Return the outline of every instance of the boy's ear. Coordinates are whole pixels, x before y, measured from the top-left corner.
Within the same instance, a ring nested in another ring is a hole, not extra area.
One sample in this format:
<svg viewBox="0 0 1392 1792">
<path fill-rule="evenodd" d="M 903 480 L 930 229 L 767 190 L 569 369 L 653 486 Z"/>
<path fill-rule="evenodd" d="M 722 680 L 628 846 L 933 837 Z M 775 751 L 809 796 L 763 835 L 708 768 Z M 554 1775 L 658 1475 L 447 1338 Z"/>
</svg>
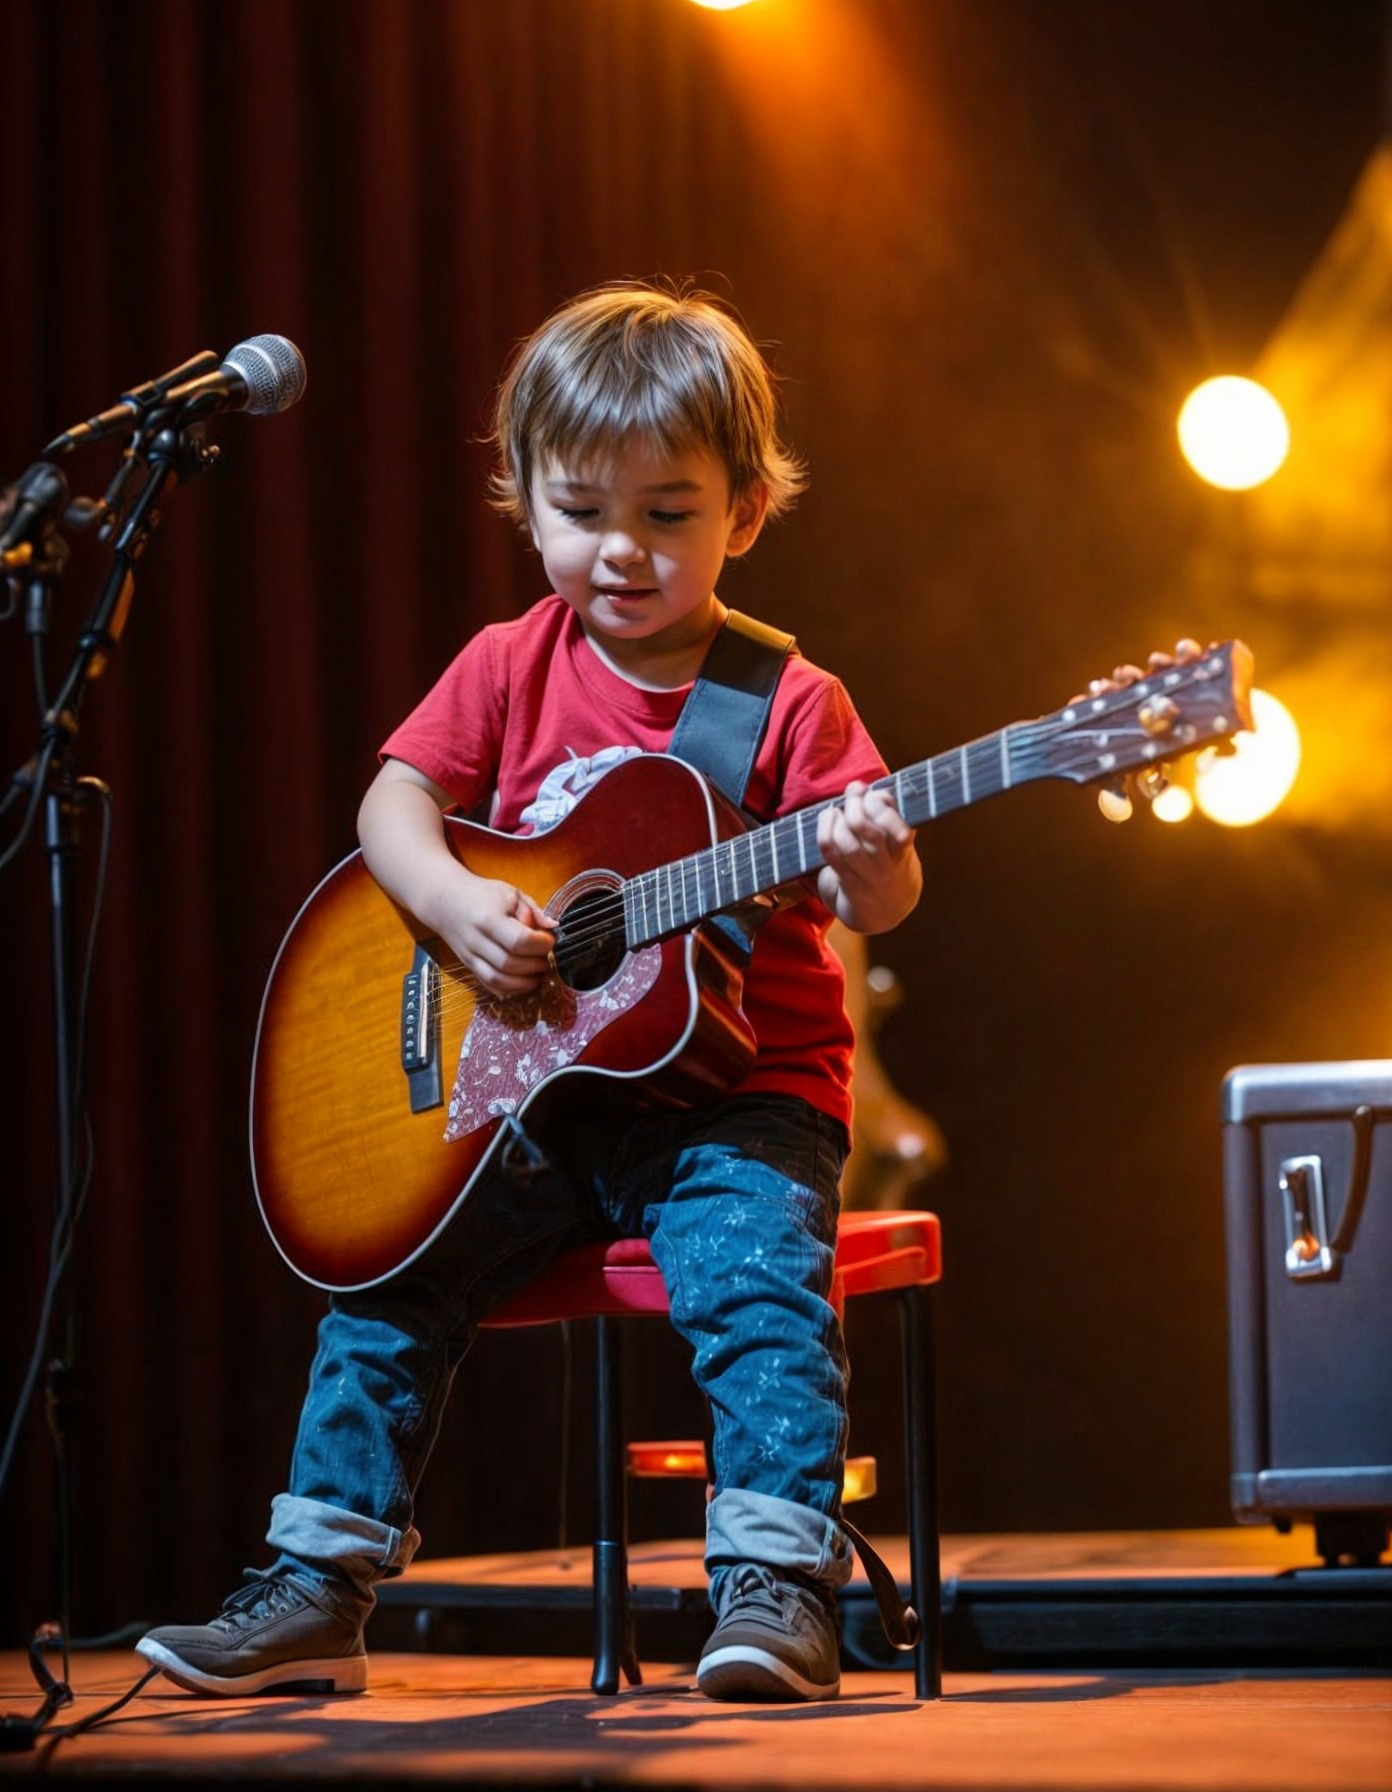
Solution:
<svg viewBox="0 0 1392 1792">
<path fill-rule="evenodd" d="M 761 482 L 752 486 L 735 501 L 732 510 L 732 525 L 726 548 L 727 556 L 737 556 L 747 552 L 757 538 L 766 519 L 769 501 L 768 487 Z"/>
</svg>

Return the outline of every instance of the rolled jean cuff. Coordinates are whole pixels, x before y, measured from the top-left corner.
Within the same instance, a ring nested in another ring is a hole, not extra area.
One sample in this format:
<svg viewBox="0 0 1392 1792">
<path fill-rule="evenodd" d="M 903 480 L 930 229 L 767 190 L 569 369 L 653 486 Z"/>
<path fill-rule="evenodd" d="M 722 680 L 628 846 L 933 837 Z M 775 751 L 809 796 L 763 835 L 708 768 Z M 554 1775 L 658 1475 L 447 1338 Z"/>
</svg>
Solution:
<svg viewBox="0 0 1392 1792">
<path fill-rule="evenodd" d="M 760 1492 L 727 1488 L 718 1493 L 707 1507 L 705 1567 L 711 1577 L 739 1562 L 754 1562 L 790 1571 L 831 1591 L 842 1586 L 851 1578 L 854 1552 L 850 1537 L 835 1521 L 811 1507 Z"/>
<path fill-rule="evenodd" d="M 274 1497 L 267 1541 L 272 1548 L 346 1579 L 366 1595 L 375 1581 L 397 1575 L 410 1563 L 420 1545 L 420 1534 L 413 1526 L 403 1531 L 371 1518 L 313 1499 L 281 1493 Z"/>
</svg>

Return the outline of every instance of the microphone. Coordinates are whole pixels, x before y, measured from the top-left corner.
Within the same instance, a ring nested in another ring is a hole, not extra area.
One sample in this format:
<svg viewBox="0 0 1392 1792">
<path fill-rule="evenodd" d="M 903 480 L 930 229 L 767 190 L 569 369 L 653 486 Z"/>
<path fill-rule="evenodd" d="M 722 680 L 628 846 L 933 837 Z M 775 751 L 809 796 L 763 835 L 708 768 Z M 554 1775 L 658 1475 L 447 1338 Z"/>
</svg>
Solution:
<svg viewBox="0 0 1392 1792">
<path fill-rule="evenodd" d="M 37 521 L 60 511 L 68 504 L 69 488 L 62 471 L 48 462 L 40 461 L 33 464 L 5 494 L 5 500 L 11 505 L 0 529 L 0 567 L 18 566 L 30 560 L 30 530 Z"/>
<path fill-rule="evenodd" d="M 266 334 L 251 338 L 231 349 L 219 367 L 164 392 L 160 408 L 171 407 L 201 417 L 219 410 L 244 410 L 254 415 L 273 414 L 289 408 L 303 396 L 307 381 L 307 371 L 301 352 L 284 336 Z"/>
<path fill-rule="evenodd" d="M 269 334 L 254 337 L 234 347 L 219 365 L 215 351 L 202 351 L 163 375 L 124 394 L 117 404 L 58 436 L 45 450 L 46 454 L 63 454 L 82 444 L 128 431 L 155 411 L 173 407 L 184 409 L 197 405 L 195 419 L 221 409 L 245 409 L 254 414 L 268 414 L 288 408 L 303 395 L 307 377 L 304 361 L 295 345 L 282 336 Z"/>
</svg>

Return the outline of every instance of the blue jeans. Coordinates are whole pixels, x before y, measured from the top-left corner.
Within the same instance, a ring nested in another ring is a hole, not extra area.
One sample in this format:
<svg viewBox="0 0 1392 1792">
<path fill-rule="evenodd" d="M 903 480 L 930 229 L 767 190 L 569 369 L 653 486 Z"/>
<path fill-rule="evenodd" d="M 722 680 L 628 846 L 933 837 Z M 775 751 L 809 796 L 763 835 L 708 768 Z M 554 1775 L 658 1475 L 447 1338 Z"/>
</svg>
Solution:
<svg viewBox="0 0 1392 1792">
<path fill-rule="evenodd" d="M 275 1498 L 269 1535 L 278 1570 L 307 1577 L 344 1614 L 367 1615 L 373 1581 L 402 1571 L 421 1541 L 412 1523 L 414 1493 L 434 1443 L 454 1373 L 481 1321 L 565 1249 L 600 1237 L 645 1236 L 664 1277 L 673 1324 L 693 1348 L 693 1373 L 712 1411 L 714 1496 L 708 1507 L 706 1560 L 714 1593 L 733 1562 L 757 1559 L 833 1589 L 850 1576 L 851 1549 L 839 1517 L 846 1442 L 846 1361 L 838 1318 L 829 1301 L 846 1134 L 839 1123 L 791 1096 L 736 1096 L 686 1112 L 605 1112 L 601 1095 L 583 1117 L 510 1123 L 510 1136 L 435 1246 L 392 1280 L 363 1292 L 335 1295 L 322 1322 L 286 1491 Z"/>
</svg>

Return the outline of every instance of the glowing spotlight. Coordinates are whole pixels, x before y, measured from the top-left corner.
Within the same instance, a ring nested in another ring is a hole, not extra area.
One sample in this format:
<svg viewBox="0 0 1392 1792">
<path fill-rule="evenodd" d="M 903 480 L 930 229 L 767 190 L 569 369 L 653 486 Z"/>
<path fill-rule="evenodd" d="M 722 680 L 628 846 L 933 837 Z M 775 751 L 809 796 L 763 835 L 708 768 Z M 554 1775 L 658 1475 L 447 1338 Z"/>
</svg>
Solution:
<svg viewBox="0 0 1392 1792">
<path fill-rule="evenodd" d="M 1291 714 L 1277 698 L 1256 688 L 1250 694 L 1255 729 L 1234 734 L 1231 754 L 1208 748 L 1197 756 L 1195 766 L 1195 797 L 1200 810 L 1212 820 L 1233 827 L 1247 826 L 1269 815 L 1281 803 L 1294 783 L 1301 759 L 1300 735 Z"/>
<path fill-rule="evenodd" d="M 1195 805 L 1195 799 L 1187 787 L 1178 783 L 1171 783 L 1153 799 L 1150 806 L 1152 814 L 1162 822 L 1173 824 L 1186 820 L 1191 814 Z"/>
<path fill-rule="evenodd" d="M 1264 387 L 1249 379 L 1227 376 L 1206 380 L 1191 393 L 1180 411 L 1177 428 L 1181 449 L 1193 469 L 1209 483 L 1227 490 L 1247 490 L 1270 478 L 1285 461 L 1290 441 L 1289 427 L 1279 403 Z"/>
<path fill-rule="evenodd" d="M 750 0 L 695 0 L 696 4 L 711 10 L 723 11 L 736 9 L 750 3 Z"/>
</svg>

